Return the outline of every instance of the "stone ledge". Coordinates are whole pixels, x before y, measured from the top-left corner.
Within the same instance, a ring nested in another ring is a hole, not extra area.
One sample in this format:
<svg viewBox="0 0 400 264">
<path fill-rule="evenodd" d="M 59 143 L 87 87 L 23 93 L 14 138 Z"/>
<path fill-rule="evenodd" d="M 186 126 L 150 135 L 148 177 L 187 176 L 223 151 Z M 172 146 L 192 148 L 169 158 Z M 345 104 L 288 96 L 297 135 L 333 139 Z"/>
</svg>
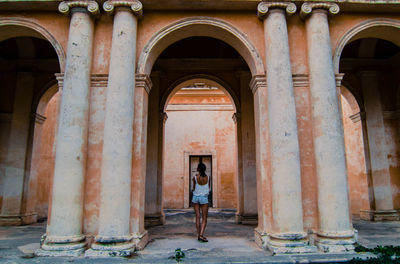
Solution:
<svg viewBox="0 0 400 264">
<path fill-rule="evenodd" d="M 239 214 L 235 214 L 235 219 L 236 223 L 246 225 L 257 225 L 258 223 L 258 215 L 256 214 L 245 214 L 243 215 Z"/>
<path fill-rule="evenodd" d="M 164 225 L 165 223 L 165 214 L 163 213 L 159 215 L 149 215 L 145 216 L 145 227 L 149 227 L 153 226 Z"/>
<path fill-rule="evenodd" d="M 400 219 L 400 214 L 398 211 L 394 210 L 361 210 L 360 213 L 360 217 L 362 220 L 371 221 L 399 221 Z"/>
<path fill-rule="evenodd" d="M 136 250 L 140 251 L 144 249 L 148 243 L 149 241 L 149 235 L 146 229 L 142 234 L 137 235 L 133 235 L 133 237 L 132 241 L 135 245 Z"/>
</svg>

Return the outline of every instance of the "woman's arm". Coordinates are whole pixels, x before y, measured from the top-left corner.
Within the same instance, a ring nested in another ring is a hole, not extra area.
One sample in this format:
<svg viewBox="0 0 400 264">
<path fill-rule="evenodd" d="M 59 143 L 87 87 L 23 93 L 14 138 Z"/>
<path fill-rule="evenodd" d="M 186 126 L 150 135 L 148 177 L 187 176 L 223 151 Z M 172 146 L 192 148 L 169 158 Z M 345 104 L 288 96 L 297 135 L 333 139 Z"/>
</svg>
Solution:
<svg viewBox="0 0 400 264">
<path fill-rule="evenodd" d="M 196 185 L 195 177 L 196 177 L 195 175 L 192 179 L 193 182 L 192 187 L 192 192 L 194 192 L 195 188 L 195 183 Z"/>
</svg>

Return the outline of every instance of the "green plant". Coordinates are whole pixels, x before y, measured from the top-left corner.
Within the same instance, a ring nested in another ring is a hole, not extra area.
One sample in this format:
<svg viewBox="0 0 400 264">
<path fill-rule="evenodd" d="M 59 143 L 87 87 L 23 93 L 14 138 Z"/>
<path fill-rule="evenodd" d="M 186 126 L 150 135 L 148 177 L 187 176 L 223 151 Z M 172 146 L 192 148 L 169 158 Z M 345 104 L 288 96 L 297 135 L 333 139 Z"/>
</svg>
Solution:
<svg viewBox="0 0 400 264">
<path fill-rule="evenodd" d="M 378 246 L 374 248 L 367 248 L 363 246 L 359 245 L 355 248 L 356 253 L 357 252 L 369 252 L 374 254 L 378 257 L 374 258 L 369 258 L 365 259 L 357 258 L 352 259 L 349 263 L 356 264 L 360 263 L 379 264 L 400 264 L 400 246 Z"/>
<path fill-rule="evenodd" d="M 185 253 L 180 249 L 182 248 L 178 248 L 176 249 L 175 250 L 175 259 L 177 262 L 178 263 L 182 262 L 180 261 L 184 259 L 185 255 Z"/>
</svg>

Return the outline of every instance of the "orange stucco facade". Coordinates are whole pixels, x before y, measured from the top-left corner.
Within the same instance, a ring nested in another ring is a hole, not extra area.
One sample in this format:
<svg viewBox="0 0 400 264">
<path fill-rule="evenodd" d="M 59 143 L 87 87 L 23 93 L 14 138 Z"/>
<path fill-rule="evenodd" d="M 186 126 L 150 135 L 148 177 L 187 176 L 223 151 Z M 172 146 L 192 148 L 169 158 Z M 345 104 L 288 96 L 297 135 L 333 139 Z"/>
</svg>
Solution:
<svg viewBox="0 0 400 264">
<path fill-rule="evenodd" d="M 213 207 L 237 209 L 237 222 L 257 221 L 256 243 L 275 252 L 290 253 L 293 248 L 299 252 L 315 252 L 313 240 L 320 251 L 351 251 L 355 241 L 351 217 L 373 220 L 398 220 L 400 204 L 399 85 L 400 5 L 394 3 L 385 5 L 347 1 L 324 2 L 320 5 L 281 2 L 276 6 L 267 1 L 259 3 L 243 0 L 231 5 L 196 1 L 181 5 L 174 1 L 169 6 L 149 1 L 131 0 L 132 6 L 114 6 L 114 11 L 99 7 L 93 12 L 88 4 L 66 2 L 65 16 L 57 11 L 58 1 L 50 1 L 29 11 L 12 2 L 0 9 L 0 52 L 2 57 L 0 79 L 4 85 L 0 95 L 0 219 L 2 224 L 24 224 L 47 218 L 48 230 L 43 255 L 58 243 L 75 244 L 76 250 L 61 249 L 67 255 L 82 254 L 82 240 L 94 245 L 91 252 L 100 253 L 99 245 L 111 243 L 113 231 L 128 250 L 143 248 L 147 244 L 145 226 L 164 223 L 163 208 L 188 208 L 190 176 L 188 167 L 190 156 L 210 156 L 218 163 L 213 169 Z M 187 89 L 199 84 L 199 80 L 217 90 Z M 106 197 L 117 197 L 115 203 L 123 208 L 118 214 Z M 69 213 L 68 227 L 63 228 L 62 211 Z M 275 239 L 293 242 L 293 246 L 277 245 Z M 334 247 L 323 239 L 344 240 Z M 321 50 L 312 49 L 321 38 L 325 41 Z M 328 82 L 330 88 L 318 93 L 325 86 L 320 80 Z M 85 1 L 97 6 L 105 1 Z M 318 18 L 327 28 L 318 29 Z M 275 59 L 278 51 L 286 61 Z M 113 213 L 121 216 L 111 224 Z M 130 34 L 117 34 L 118 27 Z M 319 54 L 328 54 L 317 61 Z M 330 212 L 331 206 L 340 213 Z M 295 239 L 284 234 L 296 234 Z M 314 37 L 325 32 L 319 40 Z M 114 249 L 124 255 L 125 250 Z M 126 50 L 115 47 L 125 45 Z"/>
</svg>

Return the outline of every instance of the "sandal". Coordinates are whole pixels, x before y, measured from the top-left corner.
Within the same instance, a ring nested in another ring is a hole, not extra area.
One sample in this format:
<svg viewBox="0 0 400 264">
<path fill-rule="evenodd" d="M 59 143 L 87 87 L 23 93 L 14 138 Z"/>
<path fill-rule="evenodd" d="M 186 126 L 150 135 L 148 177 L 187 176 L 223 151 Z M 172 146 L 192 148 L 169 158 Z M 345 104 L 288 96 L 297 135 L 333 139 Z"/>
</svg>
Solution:
<svg viewBox="0 0 400 264">
<path fill-rule="evenodd" d="M 208 242 L 207 238 L 203 236 L 198 236 L 198 240 L 202 242 Z"/>
</svg>

